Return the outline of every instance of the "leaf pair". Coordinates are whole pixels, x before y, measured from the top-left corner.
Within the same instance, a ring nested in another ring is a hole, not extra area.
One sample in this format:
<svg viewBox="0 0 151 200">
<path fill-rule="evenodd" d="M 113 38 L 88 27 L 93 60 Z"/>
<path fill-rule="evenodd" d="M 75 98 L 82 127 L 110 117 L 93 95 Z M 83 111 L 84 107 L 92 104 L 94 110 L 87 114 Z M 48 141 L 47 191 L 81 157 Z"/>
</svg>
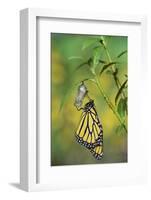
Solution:
<svg viewBox="0 0 151 200">
<path fill-rule="evenodd" d="M 112 62 L 110 62 L 104 65 L 101 70 L 100 73 L 100 75 L 103 75 L 101 74 L 109 68 L 116 64 L 118 64 L 118 62 L 116 61 Z M 121 57 L 122 56 L 127 53 L 127 50 L 122 51 L 116 58 L 117 58 L 117 59 Z M 107 72 L 108 74 L 112 74 L 115 72 L 113 72 L 109 70 Z M 117 67 L 115 73 L 117 73 L 118 72 L 117 69 Z M 103 40 L 100 41 L 103 42 Z"/>
<path fill-rule="evenodd" d="M 126 133 L 124 127 L 121 125 L 119 125 L 116 129 L 116 133 L 118 136 L 123 135 Z"/>
<path fill-rule="evenodd" d="M 103 65 L 103 66 L 100 72 L 100 74 L 101 76 L 103 72 L 114 65 L 118 63 L 116 62 L 110 62 L 110 63 Z M 111 72 L 112 75 L 114 73 L 110 71 L 109 71 L 108 70 L 109 74 Z"/>
<path fill-rule="evenodd" d="M 95 47 L 97 48 L 94 48 L 93 56 L 91 57 L 86 61 L 77 66 L 76 69 L 77 70 L 81 69 L 83 67 L 88 67 L 88 68 L 92 73 L 92 74 L 96 75 L 95 74 L 96 67 L 98 66 L 98 64 L 102 63 L 100 64 L 104 64 L 106 63 L 105 61 L 100 59 L 101 55 L 100 47 Z"/>
</svg>

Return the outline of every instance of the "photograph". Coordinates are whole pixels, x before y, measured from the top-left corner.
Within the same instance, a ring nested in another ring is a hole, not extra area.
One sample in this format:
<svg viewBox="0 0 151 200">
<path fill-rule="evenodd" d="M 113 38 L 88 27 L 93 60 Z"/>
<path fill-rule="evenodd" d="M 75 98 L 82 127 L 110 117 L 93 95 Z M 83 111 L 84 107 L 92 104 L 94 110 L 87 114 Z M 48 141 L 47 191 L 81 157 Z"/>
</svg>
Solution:
<svg viewBox="0 0 151 200">
<path fill-rule="evenodd" d="M 56 33 L 54 32 L 50 34 L 50 86 L 51 90 L 50 103 L 50 125 L 51 129 L 50 134 L 51 145 L 50 150 L 50 166 L 80 165 L 89 164 L 95 164 L 128 163 L 128 35 L 100 35 L 81 34 L 67 33 Z"/>
</svg>

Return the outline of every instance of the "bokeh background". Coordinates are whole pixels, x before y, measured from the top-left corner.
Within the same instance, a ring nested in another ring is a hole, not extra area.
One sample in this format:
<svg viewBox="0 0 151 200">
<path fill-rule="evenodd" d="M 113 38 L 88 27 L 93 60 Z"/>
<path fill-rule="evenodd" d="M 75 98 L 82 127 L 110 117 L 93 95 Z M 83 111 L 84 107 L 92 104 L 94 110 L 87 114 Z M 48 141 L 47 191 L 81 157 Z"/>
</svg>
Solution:
<svg viewBox="0 0 151 200">
<path fill-rule="evenodd" d="M 104 139 L 104 156 L 100 161 L 96 160 L 87 149 L 76 142 L 74 135 L 80 119 L 81 111 L 77 111 L 74 105 L 74 101 L 77 93 L 77 87 L 83 79 L 93 77 L 87 65 L 82 67 L 77 70 L 77 67 L 82 63 L 88 60 L 92 55 L 92 50 L 96 45 L 95 41 L 101 36 L 89 35 L 80 35 L 57 33 L 51 33 L 50 37 L 51 59 L 51 134 L 51 160 L 50 162 L 52 166 L 69 165 L 89 164 L 114 163 L 127 162 L 127 134 L 117 134 L 117 128 L 119 123 L 115 116 L 106 103 L 93 82 L 87 82 L 86 85 L 89 91 L 90 97 L 95 100 L 95 103 L 98 114 L 102 122 L 104 131 L 103 135 Z M 127 49 L 128 38 L 125 36 L 104 36 L 110 54 L 113 60 L 123 51 Z M 114 105 L 115 96 L 117 92 L 117 89 L 114 81 L 109 74 L 105 73 L 101 77 L 101 82 L 106 93 Z M 122 83 L 124 80 L 124 74 L 127 74 L 127 54 L 125 54 L 118 59 L 120 69 L 119 74 Z M 107 60 L 106 55 L 102 47 L 101 54 L 101 60 Z"/>
</svg>

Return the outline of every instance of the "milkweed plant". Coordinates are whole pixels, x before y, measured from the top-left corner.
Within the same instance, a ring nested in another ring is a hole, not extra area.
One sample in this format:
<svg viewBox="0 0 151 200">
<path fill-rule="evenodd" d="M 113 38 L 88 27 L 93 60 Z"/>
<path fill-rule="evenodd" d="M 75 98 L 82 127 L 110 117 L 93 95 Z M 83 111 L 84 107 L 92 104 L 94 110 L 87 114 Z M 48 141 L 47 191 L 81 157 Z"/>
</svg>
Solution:
<svg viewBox="0 0 151 200">
<path fill-rule="evenodd" d="M 87 40 L 81 45 L 82 51 L 87 51 L 91 52 L 89 58 L 85 59 L 85 57 L 79 57 L 79 55 L 74 55 L 69 57 L 68 59 L 73 62 L 76 60 L 82 61 L 76 67 L 73 72 L 73 74 L 82 69 L 86 72 L 89 71 L 89 77 L 85 77 L 85 75 L 83 72 L 83 78 L 77 83 L 73 83 L 62 100 L 60 108 L 62 109 L 66 98 L 70 95 L 71 91 L 76 90 L 83 81 L 86 85 L 89 81 L 89 84 L 94 84 L 98 92 L 99 98 L 103 98 L 108 107 L 113 113 L 113 115 L 118 119 L 118 125 L 116 129 L 116 134 L 127 134 L 127 124 L 128 108 L 127 110 L 128 104 L 128 92 L 127 94 L 128 86 L 128 75 L 121 70 L 122 66 L 120 59 L 127 53 L 127 49 L 124 49 L 115 56 L 113 57 L 108 46 L 108 36 L 97 36 Z M 110 95 L 105 90 L 102 79 L 103 74 L 109 75 L 109 79 L 112 79 L 116 88 L 114 95 L 114 102 Z"/>
</svg>

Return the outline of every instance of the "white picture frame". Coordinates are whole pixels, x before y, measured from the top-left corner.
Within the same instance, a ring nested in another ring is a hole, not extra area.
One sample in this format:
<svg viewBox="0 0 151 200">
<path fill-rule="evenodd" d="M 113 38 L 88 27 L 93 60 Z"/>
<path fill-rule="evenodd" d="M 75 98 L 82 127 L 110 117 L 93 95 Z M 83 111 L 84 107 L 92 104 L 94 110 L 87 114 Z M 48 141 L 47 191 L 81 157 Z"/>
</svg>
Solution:
<svg viewBox="0 0 151 200">
<path fill-rule="evenodd" d="M 147 175 L 146 172 L 146 159 L 145 154 L 139 167 L 138 165 L 138 173 L 134 173 L 134 167 L 133 163 L 128 176 L 119 177 L 116 181 L 113 174 L 119 170 L 122 175 L 122 164 L 117 165 L 113 164 L 110 173 L 111 177 L 105 178 L 104 176 L 103 182 L 96 179 L 99 177 L 93 177 L 93 184 L 88 184 L 87 179 L 83 182 L 82 179 L 75 180 L 76 174 L 73 174 L 73 169 L 70 167 L 63 168 L 59 173 L 67 175 L 69 171 L 71 180 L 65 181 L 66 177 L 62 176 L 58 185 L 55 181 L 55 177 L 52 177 L 53 181 L 40 182 L 39 178 L 36 178 L 42 173 L 40 167 L 45 172 L 44 176 L 49 176 L 48 171 L 41 167 L 38 157 L 40 153 L 38 135 L 38 117 L 39 113 L 38 109 L 38 97 L 39 99 L 38 88 L 39 84 L 37 76 L 38 76 L 37 65 L 38 60 L 37 51 L 37 18 L 47 18 L 47 20 L 56 19 L 64 21 L 65 20 L 70 20 L 70 22 L 78 20 L 95 22 L 99 23 L 100 22 L 127 24 L 129 26 L 133 26 L 134 24 L 138 24 L 140 29 L 140 53 L 141 59 L 139 75 L 142 75 L 141 84 L 144 87 L 140 90 L 145 90 L 147 68 L 143 68 L 143 66 L 147 66 L 146 61 L 147 42 L 146 39 L 147 32 L 146 17 L 141 15 L 137 16 L 130 16 L 106 14 L 94 13 L 80 13 L 60 11 L 55 11 L 47 9 L 25 9 L 20 11 L 20 184 L 22 189 L 29 191 L 49 190 L 62 188 L 83 187 L 93 187 L 109 185 L 125 185 L 129 184 L 142 183 L 146 182 Z M 145 152 L 145 132 L 141 137 L 141 141 L 137 141 L 142 145 L 142 151 Z M 77 166 L 76 170 L 78 174 L 81 167 L 83 171 L 86 166 Z M 141 125 L 141 129 L 145 128 L 145 119 Z M 143 97 L 139 99 L 143 104 Z M 146 116 L 145 115 L 141 109 L 142 116 Z M 98 171 L 99 164 L 97 167 L 93 166 Z M 104 165 L 104 168 L 108 168 L 108 166 Z"/>
</svg>

